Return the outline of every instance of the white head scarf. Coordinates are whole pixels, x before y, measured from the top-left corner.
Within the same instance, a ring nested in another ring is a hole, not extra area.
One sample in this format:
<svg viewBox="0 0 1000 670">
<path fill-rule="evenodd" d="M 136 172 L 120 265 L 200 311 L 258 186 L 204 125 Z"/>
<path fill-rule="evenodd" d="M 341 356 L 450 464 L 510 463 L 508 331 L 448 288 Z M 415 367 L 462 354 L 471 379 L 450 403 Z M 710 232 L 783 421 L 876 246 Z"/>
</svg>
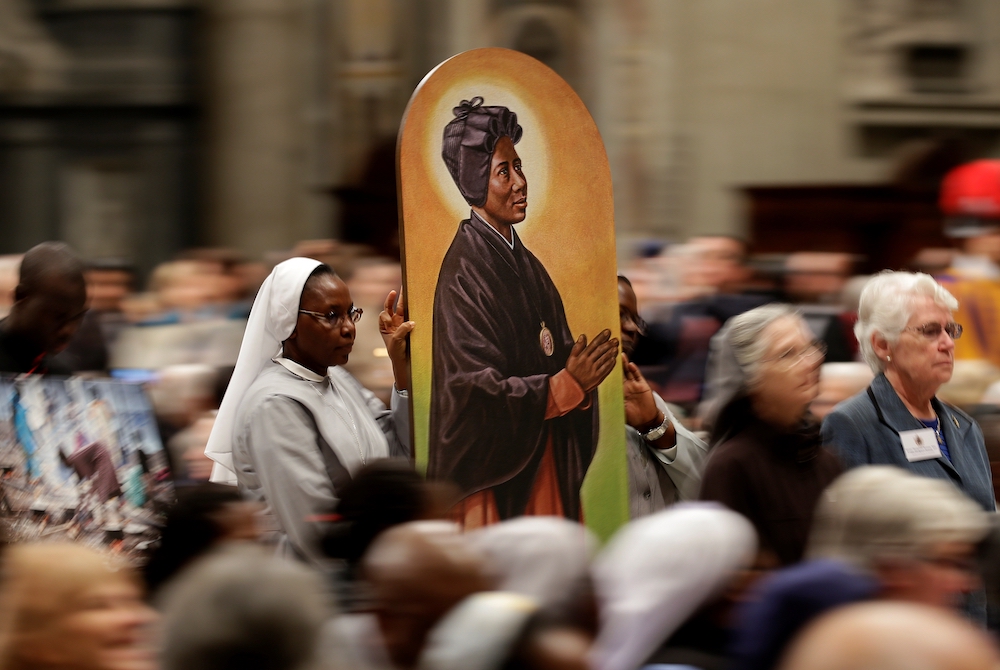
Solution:
<svg viewBox="0 0 1000 670">
<path fill-rule="evenodd" d="M 540 516 L 523 516 L 479 529 L 467 535 L 470 543 L 487 556 L 490 574 L 496 580 L 496 589 L 516 593 L 533 598 L 545 612 L 555 617 L 564 616 L 588 581 L 591 561 L 598 545 L 593 534 L 583 525 L 560 517 Z"/>
<path fill-rule="evenodd" d="M 309 275 L 322 263 L 309 258 L 292 258 L 277 265 L 263 283 L 256 297 L 251 310 L 235 368 L 206 446 L 206 455 L 215 462 L 210 479 L 213 482 L 236 485 L 236 476 L 232 459 L 232 443 L 237 412 L 246 392 L 268 361 L 279 353 L 282 342 L 288 338 L 295 329 L 302 292 Z"/>
<path fill-rule="evenodd" d="M 601 626 L 592 651 L 591 666 L 596 670 L 635 670 L 697 610 L 730 583 L 737 569 L 751 564 L 757 548 L 756 534 L 751 524 L 740 515 L 710 502 L 679 505 L 628 524 L 616 534 L 595 561 L 594 573 L 595 587 L 599 601 Z"/>
</svg>

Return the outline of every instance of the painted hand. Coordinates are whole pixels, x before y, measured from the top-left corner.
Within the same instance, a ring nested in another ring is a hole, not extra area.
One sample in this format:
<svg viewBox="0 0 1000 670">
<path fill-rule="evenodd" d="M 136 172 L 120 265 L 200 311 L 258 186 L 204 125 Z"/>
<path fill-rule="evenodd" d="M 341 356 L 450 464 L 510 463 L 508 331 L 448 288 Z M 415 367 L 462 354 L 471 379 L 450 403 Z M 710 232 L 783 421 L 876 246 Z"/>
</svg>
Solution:
<svg viewBox="0 0 1000 670">
<path fill-rule="evenodd" d="M 596 388 L 610 373 L 613 369 L 618 350 L 618 340 L 611 338 L 611 330 L 605 330 L 600 333 L 588 344 L 586 334 L 581 335 L 573 346 L 565 367 L 570 374 L 578 383 L 584 392 L 588 393 Z"/>
</svg>

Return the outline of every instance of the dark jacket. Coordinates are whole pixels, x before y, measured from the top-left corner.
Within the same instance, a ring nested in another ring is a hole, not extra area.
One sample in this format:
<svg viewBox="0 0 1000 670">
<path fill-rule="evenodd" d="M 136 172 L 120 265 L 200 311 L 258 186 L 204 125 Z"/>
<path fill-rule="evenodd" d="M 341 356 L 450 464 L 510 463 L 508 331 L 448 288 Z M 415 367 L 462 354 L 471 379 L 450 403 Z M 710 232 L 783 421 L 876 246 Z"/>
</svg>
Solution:
<svg viewBox="0 0 1000 670">
<path fill-rule="evenodd" d="M 71 374 L 71 370 L 49 356 L 40 355 L 37 344 L 14 333 L 9 332 L 6 327 L 6 318 L 0 321 L 0 374 L 20 374 L 27 373 L 60 375 L 67 376 Z"/>
<path fill-rule="evenodd" d="M 821 559 L 804 562 L 775 572 L 757 582 L 736 613 L 736 631 L 733 637 L 731 670 L 769 670 L 778 664 L 789 643 L 811 621 L 833 608 L 876 597 L 882 585 L 875 577 L 836 560 Z"/>
<path fill-rule="evenodd" d="M 749 519 L 757 530 L 761 549 L 771 551 L 782 565 L 791 565 L 802 558 L 815 507 L 823 490 L 841 473 L 843 468 L 834 454 L 823 447 L 817 422 L 810 416 L 795 430 L 787 432 L 761 421 L 753 415 L 747 398 L 738 398 L 719 415 L 718 426 L 729 426 L 728 436 L 711 450 L 702 482 L 701 499 L 718 501 Z"/>
<path fill-rule="evenodd" d="M 911 463 L 906 458 L 899 435 L 901 431 L 923 429 L 924 425 L 909 412 L 885 376 L 880 373 L 868 389 L 841 403 L 825 418 L 822 428 L 823 440 L 836 448 L 841 460 L 847 468 L 870 464 L 893 465 L 919 475 L 950 481 L 987 511 L 996 510 L 990 466 L 981 429 L 969 415 L 936 399 L 932 400 L 952 461 L 944 457 Z"/>
</svg>

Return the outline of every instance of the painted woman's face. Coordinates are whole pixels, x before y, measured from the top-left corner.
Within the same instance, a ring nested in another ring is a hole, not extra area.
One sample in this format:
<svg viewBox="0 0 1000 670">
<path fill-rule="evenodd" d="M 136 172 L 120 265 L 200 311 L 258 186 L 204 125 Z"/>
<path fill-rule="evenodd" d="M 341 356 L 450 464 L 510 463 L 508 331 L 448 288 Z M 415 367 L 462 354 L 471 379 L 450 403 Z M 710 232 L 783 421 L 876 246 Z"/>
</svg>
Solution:
<svg viewBox="0 0 1000 670">
<path fill-rule="evenodd" d="M 488 222 L 494 225 L 510 226 L 522 221 L 526 218 L 527 198 L 527 180 L 522 170 L 521 161 L 510 138 L 505 136 L 497 140 L 491 160 L 490 177 L 486 202 L 483 207 Z"/>
</svg>

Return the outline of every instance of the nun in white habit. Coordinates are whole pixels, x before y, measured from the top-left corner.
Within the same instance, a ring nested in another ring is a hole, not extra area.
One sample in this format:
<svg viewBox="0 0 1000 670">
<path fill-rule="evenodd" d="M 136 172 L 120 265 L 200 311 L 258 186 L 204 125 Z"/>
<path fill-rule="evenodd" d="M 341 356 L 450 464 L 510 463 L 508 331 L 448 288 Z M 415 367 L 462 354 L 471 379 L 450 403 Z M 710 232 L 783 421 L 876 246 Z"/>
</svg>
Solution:
<svg viewBox="0 0 1000 670">
<path fill-rule="evenodd" d="M 309 258 L 293 258 L 277 265 L 261 287 L 250 314 L 238 360 L 207 445 L 205 454 L 215 462 L 211 481 L 236 484 L 246 498 L 263 502 L 278 524 L 279 553 L 321 566 L 325 563 L 319 548 L 321 525 L 315 519 L 332 511 L 338 499 L 337 492 L 359 468 L 375 459 L 409 455 L 408 372 L 405 341 L 414 324 L 404 320 L 401 305 L 394 307 L 396 293 L 391 291 L 378 321 L 393 367 L 395 381 L 390 410 L 341 367 L 348 359 L 356 336 L 355 323 L 362 311 L 354 307 L 347 285 L 327 266 Z"/>
<path fill-rule="evenodd" d="M 750 522 L 740 515 L 714 503 L 682 503 L 666 510 L 629 523 L 616 533 L 595 560 L 593 573 L 600 614 L 600 629 L 594 644 L 590 661 L 592 670 L 635 670 L 645 665 L 653 654 L 701 608 L 715 600 L 754 559 L 757 548 L 756 532 Z M 707 667 L 699 662 L 671 660 L 676 663 Z M 704 654 L 698 653 L 699 661 L 719 660 Z"/>
</svg>

